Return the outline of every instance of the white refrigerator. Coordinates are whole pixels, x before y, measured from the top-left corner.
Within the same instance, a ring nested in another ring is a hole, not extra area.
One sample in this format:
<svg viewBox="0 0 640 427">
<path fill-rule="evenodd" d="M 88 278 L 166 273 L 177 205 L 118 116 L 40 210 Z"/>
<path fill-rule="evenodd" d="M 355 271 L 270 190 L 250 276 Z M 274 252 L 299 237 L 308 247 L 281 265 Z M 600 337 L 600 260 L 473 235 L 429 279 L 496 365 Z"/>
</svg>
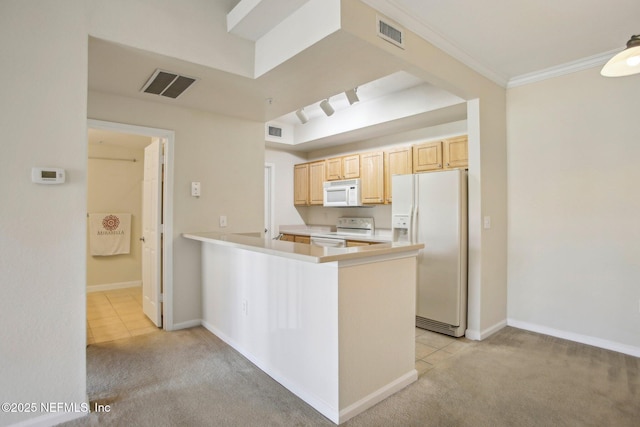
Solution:
<svg viewBox="0 0 640 427">
<path fill-rule="evenodd" d="M 452 170 L 409 175 L 397 175 L 392 177 L 392 231 L 394 241 L 406 241 L 424 243 L 425 247 L 419 253 L 417 270 L 416 326 L 422 328 L 458 337 L 465 335 L 467 314 L 467 174 L 465 170 Z"/>
</svg>

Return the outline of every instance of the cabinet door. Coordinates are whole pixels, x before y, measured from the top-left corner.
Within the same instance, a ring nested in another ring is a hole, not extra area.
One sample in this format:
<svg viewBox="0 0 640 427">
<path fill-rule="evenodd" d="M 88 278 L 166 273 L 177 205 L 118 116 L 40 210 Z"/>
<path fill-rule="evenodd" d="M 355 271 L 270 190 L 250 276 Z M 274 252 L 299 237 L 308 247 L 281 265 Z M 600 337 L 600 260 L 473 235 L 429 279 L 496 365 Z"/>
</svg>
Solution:
<svg viewBox="0 0 640 427">
<path fill-rule="evenodd" d="M 433 142 L 413 146 L 413 172 L 415 173 L 428 171 L 442 169 L 442 141 L 437 141 Z"/>
<path fill-rule="evenodd" d="M 461 137 L 450 138 L 443 141 L 443 161 L 445 168 L 466 168 L 468 165 L 468 139 L 466 135 Z"/>
<path fill-rule="evenodd" d="M 412 147 L 404 147 L 388 151 L 385 154 L 385 203 L 392 203 L 392 181 L 391 176 L 396 175 L 411 174 L 413 170 L 412 167 Z"/>
<path fill-rule="evenodd" d="M 309 164 L 300 164 L 294 166 L 294 205 L 300 206 L 304 206 L 308 205 L 309 201 Z"/>
<path fill-rule="evenodd" d="M 365 204 L 369 204 L 384 203 L 384 177 L 383 172 L 384 158 L 383 151 L 360 154 L 361 168 L 361 190 L 362 202 Z"/>
<path fill-rule="evenodd" d="M 360 175 L 360 155 L 358 154 L 343 157 L 343 179 L 349 179 L 358 178 Z"/>
<path fill-rule="evenodd" d="M 338 158 L 331 158 L 326 160 L 326 173 L 325 178 L 327 181 L 338 180 L 342 179 L 342 157 Z"/>
<path fill-rule="evenodd" d="M 325 180 L 325 161 L 317 161 L 309 164 L 309 205 L 323 205 L 323 184 Z"/>
</svg>

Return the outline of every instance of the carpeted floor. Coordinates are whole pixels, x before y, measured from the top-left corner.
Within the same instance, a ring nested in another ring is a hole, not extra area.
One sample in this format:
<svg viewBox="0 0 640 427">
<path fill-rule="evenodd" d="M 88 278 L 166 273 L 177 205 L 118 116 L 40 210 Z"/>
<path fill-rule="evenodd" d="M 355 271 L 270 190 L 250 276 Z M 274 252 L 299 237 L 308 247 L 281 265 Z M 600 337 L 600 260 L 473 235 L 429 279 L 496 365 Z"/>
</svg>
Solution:
<svg viewBox="0 0 640 427">
<path fill-rule="evenodd" d="M 613 352 L 512 328 L 506 328 L 484 341 L 473 343 L 427 372 L 416 382 L 343 425 L 348 426 L 633 426 L 640 426 L 640 359 Z M 272 379 L 204 328 L 199 327 L 170 333 L 162 332 L 89 346 L 87 350 L 88 392 L 91 401 L 110 406 L 111 412 L 96 413 L 63 425 L 68 427 L 89 425 L 122 426 L 329 426 L 333 424 Z"/>
</svg>

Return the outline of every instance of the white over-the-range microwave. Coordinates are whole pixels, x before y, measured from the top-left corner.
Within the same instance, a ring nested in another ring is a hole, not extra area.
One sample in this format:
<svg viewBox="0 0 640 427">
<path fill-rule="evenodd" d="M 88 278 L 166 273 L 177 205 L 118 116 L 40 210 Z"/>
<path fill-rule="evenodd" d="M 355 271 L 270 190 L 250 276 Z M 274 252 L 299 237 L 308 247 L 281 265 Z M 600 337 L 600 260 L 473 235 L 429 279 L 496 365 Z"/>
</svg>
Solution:
<svg viewBox="0 0 640 427">
<path fill-rule="evenodd" d="M 362 206 L 360 183 L 360 179 L 353 179 L 349 180 L 331 181 L 324 182 L 323 187 L 324 191 L 323 200 L 323 205 L 329 207 L 349 207 Z"/>
</svg>

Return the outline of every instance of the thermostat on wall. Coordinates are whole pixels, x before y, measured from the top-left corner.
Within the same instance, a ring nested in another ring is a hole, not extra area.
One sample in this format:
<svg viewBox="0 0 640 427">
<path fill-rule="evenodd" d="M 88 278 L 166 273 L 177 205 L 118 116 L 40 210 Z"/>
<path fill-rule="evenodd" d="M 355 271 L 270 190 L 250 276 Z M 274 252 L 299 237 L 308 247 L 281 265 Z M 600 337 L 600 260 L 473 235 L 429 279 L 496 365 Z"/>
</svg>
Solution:
<svg viewBox="0 0 640 427">
<path fill-rule="evenodd" d="M 65 182 L 65 170 L 60 168 L 38 167 L 32 167 L 32 182 L 40 184 L 61 184 Z"/>
</svg>

